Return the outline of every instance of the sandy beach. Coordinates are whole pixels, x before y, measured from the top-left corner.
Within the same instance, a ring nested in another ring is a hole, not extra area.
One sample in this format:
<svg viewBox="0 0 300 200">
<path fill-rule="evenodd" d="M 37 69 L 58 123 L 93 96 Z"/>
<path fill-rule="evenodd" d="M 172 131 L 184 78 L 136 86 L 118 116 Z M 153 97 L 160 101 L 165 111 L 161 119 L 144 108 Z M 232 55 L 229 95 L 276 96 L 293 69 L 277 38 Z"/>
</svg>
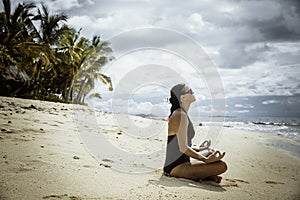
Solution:
<svg viewBox="0 0 300 200">
<path fill-rule="evenodd" d="M 300 199 L 300 159 L 283 150 L 277 149 L 267 143 L 267 141 L 284 141 L 288 143 L 293 143 L 293 141 L 269 134 L 242 131 L 231 128 L 224 128 L 220 139 L 215 148 L 226 151 L 225 161 L 228 165 L 228 171 L 224 174 L 222 183 L 216 186 L 209 182 L 198 182 L 164 176 L 160 167 L 164 159 L 164 154 L 157 155 L 166 145 L 166 122 L 161 120 L 152 120 L 134 116 L 132 120 L 140 125 L 152 123 L 158 127 L 162 127 L 159 134 L 139 137 L 134 137 L 128 134 L 130 127 L 121 127 L 116 124 L 111 113 L 96 111 L 84 106 L 21 99 L 0 97 L 0 150 L 1 154 L 0 193 L 0 199 L 143 199 Z M 127 153 L 122 157 L 107 150 L 104 140 L 110 142 L 115 149 L 121 149 Z M 198 145 L 201 141 L 201 136 L 207 131 L 205 127 L 197 127 L 197 136 L 193 142 Z M 91 134 L 90 139 L 81 136 Z M 97 121 L 88 120 L 96 116 Z M 100 148 L 103 152 L 96 152 Z M 103 141 L 96 140 L 102 137 Z M 93 147 L 91 144 L 100 144 Z"/>
</svg>

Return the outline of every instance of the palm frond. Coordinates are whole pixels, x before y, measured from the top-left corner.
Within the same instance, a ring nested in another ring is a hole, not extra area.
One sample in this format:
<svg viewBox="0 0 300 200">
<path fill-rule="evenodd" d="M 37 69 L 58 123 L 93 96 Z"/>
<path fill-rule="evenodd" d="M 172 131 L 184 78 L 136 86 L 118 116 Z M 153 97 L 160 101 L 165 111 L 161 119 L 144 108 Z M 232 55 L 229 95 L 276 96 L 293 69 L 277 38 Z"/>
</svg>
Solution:
<svg viewBox="0 0 300 200">
<path fill-rule="evenodd" d="M 101 95 L 98 93 L 92 93 L 94 94 L 90 94 L 88 98 L 97 98 L 102 99 Z"/>
</svg>

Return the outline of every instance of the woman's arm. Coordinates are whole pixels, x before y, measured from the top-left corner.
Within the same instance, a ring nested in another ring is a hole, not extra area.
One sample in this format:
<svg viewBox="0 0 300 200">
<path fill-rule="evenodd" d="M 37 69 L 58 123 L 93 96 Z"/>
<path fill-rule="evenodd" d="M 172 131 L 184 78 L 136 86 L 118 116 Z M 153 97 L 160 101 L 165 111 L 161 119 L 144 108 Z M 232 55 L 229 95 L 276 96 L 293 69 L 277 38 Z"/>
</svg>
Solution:
<svg viewBox="0 0 300 200">
<path fill-rule="evenodd" d="M 216 162 L 220 160 L 224 157 L 225 153 L 225 151 L 222 155 L 219 151 L 212 152 L 211 154 L 208 154 L 205 156 L 198 153 L 197 152 L 197 151 L 192 148 L 188 146 L 188 139 L 187 134 L 188 122 L 189 124 L 186 114 L 181 112 L 182 113 L 178 113 L 175 115 L 181 115 L 174 118 L 176 118 L 180 117 L 180 124 L 178 129 L 177 134 L 178 143 L 180 151 L 188 156 L 203 162 L 208 163 Z"/>
<path fill-rule="evenodd" d="M 200 154 L 197 153 L 197 150 L 192 148 L 188 146 L 188 139 L 187 135 L 188 121 L 187 115 L 183 112 L 176 112 L 174 116 L 174 119 L 180 123 L 178 129 L 177 133 L 176 133 L 178 141 L 179 149 L 180 151 L 188 156 L 201 161 L 205 161 L 205 157 Z"/>
</svg>

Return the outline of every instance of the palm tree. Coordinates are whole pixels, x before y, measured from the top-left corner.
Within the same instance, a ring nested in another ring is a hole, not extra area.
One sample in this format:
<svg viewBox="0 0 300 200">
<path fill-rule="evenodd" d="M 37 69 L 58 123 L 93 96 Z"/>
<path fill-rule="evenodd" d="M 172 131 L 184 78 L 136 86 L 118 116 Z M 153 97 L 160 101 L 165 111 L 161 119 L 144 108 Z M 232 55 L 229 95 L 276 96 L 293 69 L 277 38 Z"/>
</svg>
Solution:
<svg viewBox="0 0 300 200">
<path fill-rule="evenodd" d="M 28 85 L 25 87 L 26 97 L 42 99 L 55 94 L 62 94 L 64 100 L 67 102 L 73 97 L 72 93 L 75 92 L 77 102 L 83 102 L 85 97 L 91 90 L 94 86 L 96 79 L 100 79 L 104 84 L 110 84 L 110 91 L 112 87 L 111 79 L 106 75 L 99 73 L 99 69 L 111 59 L 110 55 L 111 51 L 108 43 L 100 41 L 100 37 L 94 37 L 92 42 L 85 38 L 80 36 L 80 31 L 76 31 L 63 23 L 67 20 L 67 15 L 61 14 L 51 15 L 47 7 L 43 3 L 36 16 L 30 12 L 37 7 L 32 3 L 20 3 L 13 11 L 11 8 L 11 0 L 2 0 L 4 7 L 4 11 L 0 13 L 0 75 L 1 95 L 8 95 L 13 94 L 20 96 L 20 89 L 25 82 Z M 14 86 L 14 82 L 21 83 Z M 96 94 L 92 96 L 100 96 Z"/>
<path fill-rule="evenodd" d="M 79 37 L 80 35 L 79 36 L 80 31 L 76 32 L 74 30 L 70 29 L 68 33 L 63 37 L 59 40 L 57 50 L 61 59 L 60 58 L 61 61 L 60 66 L 64 74 L 65 80 L 64 86 L 63 97 L 64 98 L 67 103 L 71 97 L 76 76 L 84 60 L 88 53 L 88 41 L 87 39 L 83 37 Z"/>
<path fill-rule="evenodd" d="M 42 95 L 47 95 L 48 91 L 50 86 L 51 87 L 50 83 L 53 83 L 53 80 L 57 79 L 58 72 L 57 65 L 57 56 L 53 46 L 55 47 L 58 40 L 66 34 L 69 28 L 62 24 L 67 20 L 67 16 L 63 14 L 59 14 L 51 15 L 49 9 L 42 3 L 42 8 L 38 10 L 38 14 L 31 19 L 39 23 L 39 31 L 36 31 L 39 44 L 43 47 L 42 53 L 34 61 L 34 65 L 32 68 L 34 77 L 33 80 L 33 84 L 36 88 L 35 87 L 35 91 L 40 91 L 43 89 L 45 94 Z M 53 76 L 48 76 L 51 74 Z"/>
<path fill-rule="evenodd" d="M 4 10 L 4 11 L 1 15 L 1 43 L 10 46 L 17 43 L 21 42 L 25 39 L 29 37 L 31 37 L 32 32 L 29 32 L 34 28 L 32 25 L 30 17 L 34 15 L 29 11 L 35 8 L 35 4 L 31 3 L 25 4 L 18 4 L 13 13 L 11 13 L 11 4 L 10 0 L 3 0 Z"/>
<path fill-rule="evenodd" d="M 101 42 L 99 36 L 95 36 L 92 41 L 92 43 L 89 47 L 89 52 L 84 61 L 82 65 L 79 73 L 78 73 L 76 78 L 77 82 L 75 85 L 75 91 L 77 92 L 77 96 L 75 99 L 75 103 L 84 103 L 84 99 L 90 91 L 94 88 L 95 80 L 100 80 L 102 83 L 110 85 L 109 90 L 113 90 L 111 78 L 102 73 L 99 72 L 102 67 L 110 60 L 114 58 L 110 55 L 112 51 L 110 47 L 108 42 Z M 100 94 L 94 94 L 91 96 L 100 97 Z"/>
<path fill-rule="evenodd" d="M 13 94 L 18 92 L 23 83 L 28 82 L 27 70 L 27 63 L 23 63 L 25 55 L 22 53 L 30 52 L 30 48 L 23 52 L 25 46 L 33 40 L 35 33 L 30 18 L 34 15 L 30 13 L 31 9 L 35 8 L 35 4 L 31 3 L 27 4 L 19 4 L 11 13 L 11 4 L 10 0 L 3 0 L 4 12 L 0 12 L 0 48 L 1 54 L 0 58 L 1 62 L 0 66 L 1 85 L 5 86 L 6 91 L 6 95 L 13 93 Z M 19 74 L 24 74 L 24 76 L 19 76 Z M 11 85 L 8 87 L 8 83 Z"/>
<path fill-rule="evenodd" d="M 37 15 L 31 20 L 37 20 L 40 22 L 40 26 L 39 37 L 41 43 L 52 45 L 55 45 L 58 41 L 68 30 L 69 29 L 65 26 L 61 26 L 61 22 L 65 22 L 67 20 L 67 16 L 63 14 L 60 14 L 50 15 L 49 9 L 43 4 L 42 5 L 42 11 L 40 8 L 38 11 L 38 15 Z"/>
</svg>

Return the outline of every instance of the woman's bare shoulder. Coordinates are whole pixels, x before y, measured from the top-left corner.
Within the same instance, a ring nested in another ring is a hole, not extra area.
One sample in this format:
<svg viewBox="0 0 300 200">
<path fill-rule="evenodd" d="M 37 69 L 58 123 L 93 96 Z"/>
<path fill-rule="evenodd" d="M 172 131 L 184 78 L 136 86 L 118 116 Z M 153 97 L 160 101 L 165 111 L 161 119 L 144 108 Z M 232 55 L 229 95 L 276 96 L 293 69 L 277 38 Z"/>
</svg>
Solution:
<svg viewBox="0 0 300 200">
<path fill-rule="evenodd" d="M 183 119 L 187 119 L 187 116 L 185 112 L 184 112 L 180 109 L 176 109 L 172 114 L 171 118 L 173 122 L 174 121 L 179 122 Z"/>
<path fill-rule="evenodd" d="M 182 109 L 179 109 L 175 110 L 172 114 L 172 115 L 168 125 L 168 135 L 175 135 L 177 133 L 179 128 L 181 124 L 187 124 L 188 122 L 186 113 L 181 110 Z"/>
</svg>

